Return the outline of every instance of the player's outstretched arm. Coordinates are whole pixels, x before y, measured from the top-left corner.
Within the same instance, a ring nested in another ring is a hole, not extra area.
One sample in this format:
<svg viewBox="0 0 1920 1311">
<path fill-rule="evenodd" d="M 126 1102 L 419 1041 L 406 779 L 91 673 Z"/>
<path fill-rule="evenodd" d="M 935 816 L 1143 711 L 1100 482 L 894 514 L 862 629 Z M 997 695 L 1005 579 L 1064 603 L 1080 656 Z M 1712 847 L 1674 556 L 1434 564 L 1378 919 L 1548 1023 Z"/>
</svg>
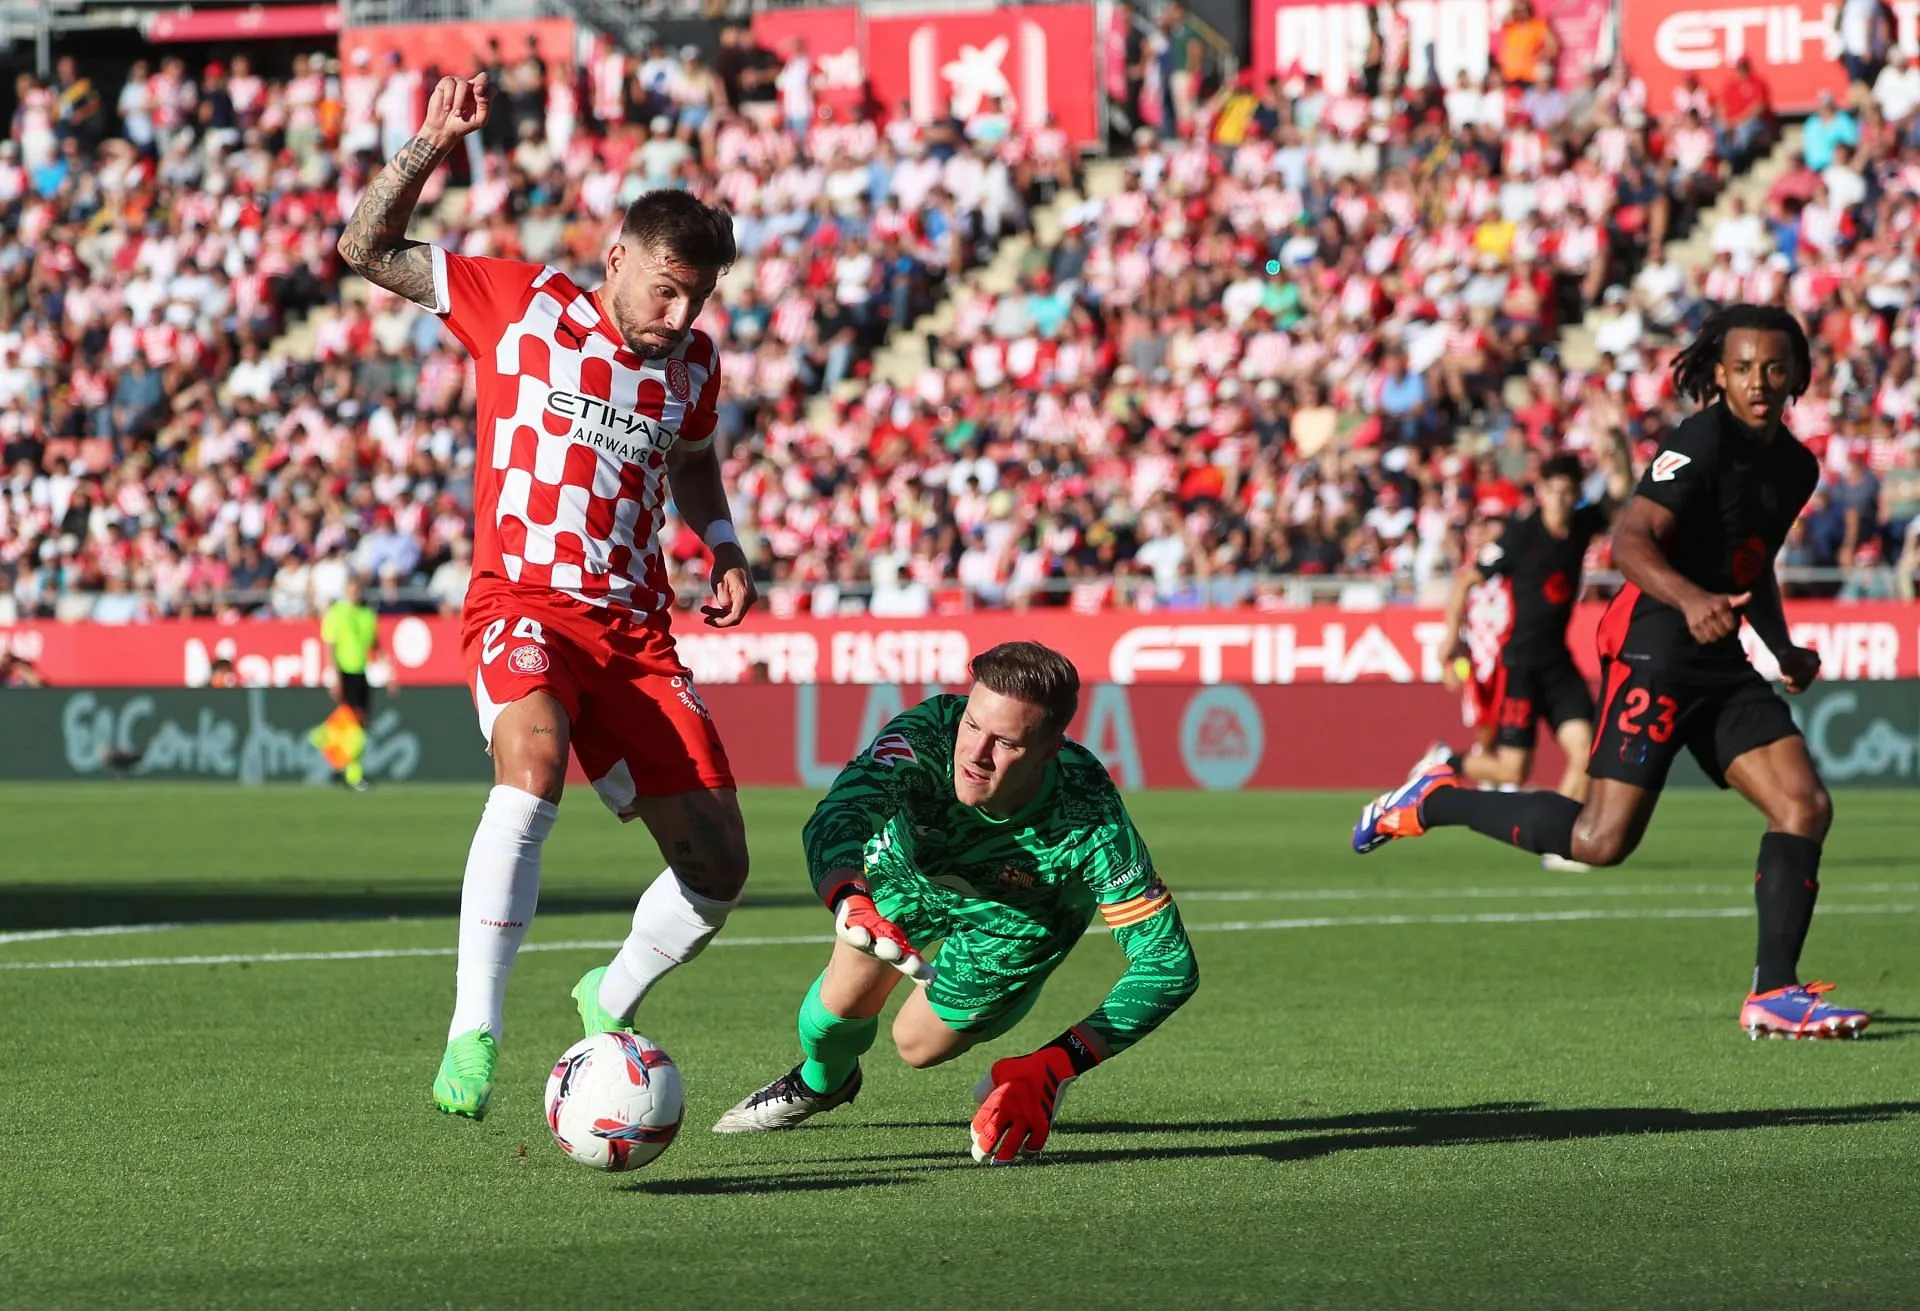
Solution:
<svg viewBox="0 0 1920 1311">
<path fill-rule="evenodd" d="M 1444 612 L 1444 619 L 1447 642 L 1442 661 L 1442 681 L 1449 691 L 1459 691 L 1466 681 L 1458 669 L 1458 661 L 1469 656 L 1464 628 L 1468 597 L 1473 588 L 1485 581 L 1486 576 L 1481 570 L 1478 559 L 1466 560 L 1456 569 Z M 1482 549 L 1482 558 L 1489 552 L 1499 552 L 1497 541 Z"/>
<path fill-rule="evenodd" d="M 983 1087 L 987 1092 L 972 1124 L 972 1155 L 981 1163 L 1004 1164 L 1035 1156 L 1045 1147 L 1059 1098 L 1074 1078 L 1131 1046 L 1150 1033 L 1194 994 L 1200 981 L 1197 960 L 1171 895 L 1157 878 L 1138 895 L 1100 907 L 1115 939 L 1129 957 L 1129 967 L 1096 1011 L 1048 1044 L 1029 1054 L 995 1062 Z"/>
<path fill-rule="evenodd" d="M 732 522 L 722 469 L 716 448 L 711 444 L 693 451 L 674 450 L 669 456 L 668 475 L 675 508 L 687 526 L 705 542 L 715 558 L 710 579 L 714 600 L 701 608 L 708 626 L 725 629 L 740 624 L 758 597 L 747 559 Z"/>
<path fill-rule="evenodd" d="M 917 799 L 936 796 L 951 785 L 940 769 L 951 767 L 952 731 L 943 719 L 936 699 L 897 715 L 871 744 L 844 767 L 803 828 L 802 838 L 811 882 L 835 917 L 837 938 L 855 948 L 893 964 L 921 984 L 931 981 L 932 971 L 905 934 L 878 913 L 864 874 L 867 845 L 886 829 L 892 818 Z"/>
<path fill-rule="evenodd" d="M 343 261 L 367 280 L 424 307 L 433 308 L 437 301 L 430 246 L 404 237 L 425 181 L 461 138 L 486 125 L 492 95 L 485 72 L 473 78 L 443 77 L 432 93 L 421 129 L 369 185 L 337 243 Z"/>
<path fill-rule="evenodd" d="M 1752 587 L 1752 599 L 1745 613 L 1746 619 L 1777 660 L 1786 688 L 1793 693 L 1804 692 L 1818 676 L 1821 662 L 1817 651 L 1793 644 L 1784 611 L 1784 604 L 1777 573 L 1769 567 Z"/>
</svg>

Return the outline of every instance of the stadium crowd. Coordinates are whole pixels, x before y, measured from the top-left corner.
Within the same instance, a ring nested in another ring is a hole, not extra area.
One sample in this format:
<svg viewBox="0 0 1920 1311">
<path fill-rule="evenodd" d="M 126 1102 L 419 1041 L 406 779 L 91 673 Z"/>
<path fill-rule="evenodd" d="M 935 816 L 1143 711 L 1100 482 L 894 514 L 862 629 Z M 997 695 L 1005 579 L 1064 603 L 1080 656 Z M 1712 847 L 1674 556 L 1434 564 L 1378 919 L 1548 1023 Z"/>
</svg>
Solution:
<svg viewBox="0 0 1920 1311">
<path fill-rule="evenodd" d="M 1764 83 L 1744 67 L 1713 88 L 1689 83 L 1661 106 L 1630 76 L 1596 71 L 1570 92 L 1551 81 L 1551 46 L 1522 3 L 1499 33 L 1489 75 L 1437 86 L 1385 8 L 1354 86 L 1327 86 L 1297 69 L 1192 95 L 1134 138 L 1117 191 L 1074 201 L 1020 257 L 1011 289 L 994 295 L 981 268 L 1041 203 L 1083 187 L 1082 164 L 1057 128 L 1020 129 L 1003 101 L 931 125 L 829 112 L 805 47 L 769 51 L 730 28 L 711 67 L 692 48 L 570 66 L 495 49 L 483 60 L 500 92 L 489 132 L 429 188 L 439 241 L 468 251 L 594 267 L 625 202 L 651 186 L 688 186 L 733 210 L 742 258 L 700 320 L 722 349 L 728 481 L 775 611 L 866 606 L 899 614 L 963 604 L 1281 605 L 1327 590 L 1433 600 L 1470 519 L 1519 506 L 1541 458 L 1572 449 L 1597 470 L 1615 441 L 1644 456 L 1679 410 L 1665 371 L 1675 338 L 1719 300 L 1784 301 L 1815 335 L 1814 383 L 1792 417 L 1829 471 L 1784 560 L 1844 569 L 1848 594 L 1908 594 L 1920 560 L 1920 404 L 1914 278 L 1920 251 L 1920 76 L 1897 55 L 1805 125 L 1800 157 L 1753 208 L 1733 200 L 1710 221 L 1711 264 L 1682 268 L 1668 249 L 1777 135 Z M 458 608 L 468 574 L 472 393 L 466 360 L 432 316 L 340 275 L 333 241 L 361 186 L 416 125 L 423 78 L 387 61 L 314 55 L 269 78 L 247 65 L 137 64 L 112 104 L 66 61 L 47 86 L 25 77 L 0 170 L 0 611 L 124 622 L 168 613 L 315 614 L 359 572 L 385 609 Z M 947 295 L 952 321 L 926 342 L 933 365 L 902 390 L 869 375 L 872 351 Z M 1598 367 L 1568 368 L 1554 344 L 1596 306 Z M 703 547 L 668 524 L 684 602 L 701 594 Z"/>
</svg>

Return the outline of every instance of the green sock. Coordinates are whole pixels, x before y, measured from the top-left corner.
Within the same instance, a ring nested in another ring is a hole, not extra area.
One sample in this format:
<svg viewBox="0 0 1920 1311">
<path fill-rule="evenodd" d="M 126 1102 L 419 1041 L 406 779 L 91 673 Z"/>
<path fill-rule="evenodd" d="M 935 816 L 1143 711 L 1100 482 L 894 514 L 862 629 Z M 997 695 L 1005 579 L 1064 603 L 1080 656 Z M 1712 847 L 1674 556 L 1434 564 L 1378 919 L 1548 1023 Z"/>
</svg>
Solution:
<svg viewBox="0 0 1920 1311">
<path fill-rule="evenodd" d="M 824 972 L 812 985 L 799 1011 L 798 1026 L 801 1047 L 806 1059 L 801 1068 L 801 1079 L 815 1092 L 826 1094 L 840 1089 L 857 1066 L 859 1056 L 869 1049 L 877 1037 L 878 1017 L 846 1018 L 833 1014 L 820 999 Z"/>
</svg>

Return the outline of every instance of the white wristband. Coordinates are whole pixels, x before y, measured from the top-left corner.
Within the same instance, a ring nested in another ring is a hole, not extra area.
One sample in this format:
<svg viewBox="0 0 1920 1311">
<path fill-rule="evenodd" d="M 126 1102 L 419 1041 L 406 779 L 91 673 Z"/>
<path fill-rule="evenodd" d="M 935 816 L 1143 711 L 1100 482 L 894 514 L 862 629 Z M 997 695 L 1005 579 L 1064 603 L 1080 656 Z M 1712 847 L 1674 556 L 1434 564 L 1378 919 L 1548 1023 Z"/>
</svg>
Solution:
<svg viewBox="0 0 1920 1311">
<path fill-rule="evenodd" d="M 724 545 L 739 545 L 739 540 L 733 525 L 728 519 L 716 519 L 708 526 L 703 535 L 706 545 L 712 550 Z"/>
</svg>

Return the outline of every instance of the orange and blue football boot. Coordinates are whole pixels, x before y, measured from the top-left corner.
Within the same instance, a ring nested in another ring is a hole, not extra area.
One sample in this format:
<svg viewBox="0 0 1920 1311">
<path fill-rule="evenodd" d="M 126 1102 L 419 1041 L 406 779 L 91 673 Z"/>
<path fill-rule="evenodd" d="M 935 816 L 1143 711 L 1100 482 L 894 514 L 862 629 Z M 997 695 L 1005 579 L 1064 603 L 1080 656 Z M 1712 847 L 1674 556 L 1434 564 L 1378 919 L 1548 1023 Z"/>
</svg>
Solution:
<svg viewBox="0 0 1920 1311">
<path fill-rule="evenodd" d="M 1827 982 L 1815 982 L 1748 995 L 1740 1013 L 1739 1023 L 1755 1041 L 1763 1036 L 1791 1039 L 1827 1039 L 1858 1036 L 1871 1022 L 1867 1012 L 1841 1008 L 1825 1002 L 1821 997 L 1835 986 Z"/>
<path fill-rule="evenodd" d="M 1398 788 L 1380 796 L 1366 806 L 1352 833 L 1352 849 L 1362 855 L 1394 839 L 1421 836 L 1425 831 L 1419 817 L 1420 804 L 1438 788 L 1458 785 L 1458 773 L 1450 763 L 1443 761 L 1430 765 Z"/>
</svg>

